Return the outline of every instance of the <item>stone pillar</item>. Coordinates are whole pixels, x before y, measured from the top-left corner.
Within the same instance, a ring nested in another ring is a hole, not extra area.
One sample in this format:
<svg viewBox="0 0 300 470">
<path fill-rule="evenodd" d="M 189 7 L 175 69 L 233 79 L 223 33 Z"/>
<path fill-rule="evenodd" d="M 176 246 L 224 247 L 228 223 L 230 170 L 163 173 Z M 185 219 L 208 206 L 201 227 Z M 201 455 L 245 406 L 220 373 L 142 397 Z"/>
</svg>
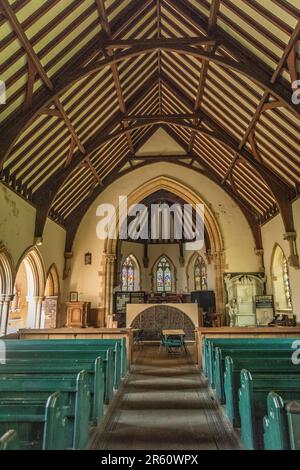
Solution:
<svg viewBox="0 0 300 470">
<path fill-rule="evenodd" d="M 112 296 L 114 284 L 114 273 L 116 256 L 113 254 L 107 254 L 107 253 L 103 256 L 105 256 L 105 285 L 104 300 L 105 310 L 106 320 L 108 316 L 108 315 L 112 315 Z"/>
<path fill-rule="evenodd" d="M 28 328 L 38 329 L 42 328 L 41 322 L 42 318 L 42 303 L 44 299 L 44 297 L 38 296 L 29 296 L 27 297 L 28 307 Z"/>
<path fill-rule="evenodd" d="M 45 297 L 44 296 L 42 297 L 36 297 L 36 304 L 35 323 L 35 328 L 38 329 L 44 328 L 44 322 L 45 318 L 42 318 L 42 308 Z"/>
<path fill-rule="evenodd" d="M 13 299 L 15 295 L 1 295 L 0 298 L 0 336 L 2 336 L 6 335 L 7 331 L 7 327 L 9 315 L 10 303 Z"/>
<path fill-rule="evenodd" d="M 224 279 L 223 281 L 224 269 L 225 255 L 223 251 L 218 251 L 216 252 L 212 252 L 211 255 L 215 268 L 216 280 L 216 312 L 223 314 L 225 313 L 224 290 Z"/>
<path fill-rule="evenodd" d="M 300 268 L 299 261 L 299 257 L 297 251 L 296 240 L 297 236 L 296 232 L 288 232 L 283 235 L 284 240 L 288 241 L 289 245 L 290 252 L 290 256 L 288 257 L 288 261 L 290 266 L 293 267 L 298 270 Z"/>
</svg>

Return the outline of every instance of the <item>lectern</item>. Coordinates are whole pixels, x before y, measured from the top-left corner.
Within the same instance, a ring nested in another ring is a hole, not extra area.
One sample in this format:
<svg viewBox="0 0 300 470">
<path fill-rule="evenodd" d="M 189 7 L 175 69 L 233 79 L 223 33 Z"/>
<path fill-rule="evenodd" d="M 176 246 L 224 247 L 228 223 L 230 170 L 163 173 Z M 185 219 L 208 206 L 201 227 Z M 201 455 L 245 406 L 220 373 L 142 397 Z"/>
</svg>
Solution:
<svg viewBox="0 0 300 470">
<path fill-rule="evenodd" d="M 66 302 L 67 310 L 67 327 L 79 327 L 84 328 L 88 326 L 90 319 L 90 306 L 91 306 L 90 302 Z"/>
</svg>

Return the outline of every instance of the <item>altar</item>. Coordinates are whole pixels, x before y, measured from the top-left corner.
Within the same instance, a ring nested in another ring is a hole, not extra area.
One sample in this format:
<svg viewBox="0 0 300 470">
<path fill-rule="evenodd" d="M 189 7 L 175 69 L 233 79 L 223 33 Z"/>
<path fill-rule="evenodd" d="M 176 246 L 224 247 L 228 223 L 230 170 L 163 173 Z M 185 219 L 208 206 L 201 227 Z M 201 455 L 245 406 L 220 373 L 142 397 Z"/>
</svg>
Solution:
<svg viewBox="0 0 300 470">
<path fill-rule="evenodd" d="M 165 304 L 127 304 L 126 309 L 126 327 L 142 330 L 145 339 L 156 340 L 160 338 L 163 329 L 180 329 L 184 330 L 186 340 L 194 340 L 194 334 L 195 328 L 199 326 L 199 314 L 198 305 L 195 303 L 167 303 Z"/>
</svg>

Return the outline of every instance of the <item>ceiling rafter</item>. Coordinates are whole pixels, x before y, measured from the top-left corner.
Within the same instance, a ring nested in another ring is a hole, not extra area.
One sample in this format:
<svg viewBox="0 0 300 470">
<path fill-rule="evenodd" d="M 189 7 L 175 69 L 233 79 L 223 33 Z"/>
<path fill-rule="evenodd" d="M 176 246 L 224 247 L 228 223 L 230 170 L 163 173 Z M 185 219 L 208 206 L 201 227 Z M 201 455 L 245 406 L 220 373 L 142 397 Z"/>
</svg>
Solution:
<svg viewBox="0 0 300 470">
<path fill-rule="evenodd" d="M 235 159 L 240 158 L 244 158 L 255 170 L 263 179 L 272 192 L 280 210 L 283 220 L 286 232 L 294 232 L 294 221 L 291 200 L 294 195 L 289 187 L 272 171 L 264 165 L 260 164 L 255 158 L 253 154 L 248 151 L 245 147 L 240 149 L 238 143 L 212 119 L 206 114 L 206 122 L 221 135 L 224 135 L 228 147 L 231 148 L 236 156 Z M 177 88 L 172 79 L 165 77 L 164 81 L 169 84 L 171 88 L 182 101 L 186 103 L 189 108 L 193 108 L 192 102 L 179 90 Z M 227 186 L 223 185 L 224 189 Z"/>
<path fill-rule="evenodd" d="M 201 69 L 196 97 L 194 109 L 195 113 L 201 106 L 202 100 L 205 88 L 205 85 L 209 67 L 209 60 L 202 60 L 202 65 Z M 220 0 L 212 0 L 210 10 L 209 19 L 208 17 L 207 35 L 210 35 L 215 28 L 217 24 L 217 18 L 218 12 L 220 8 Z M 194 145 L 196 133 L 192 130 L 189 145 L 189 150 L 192 150 Z M 206 51 L 213 51 L 213 48 L 217 45 L 211 46 L 207 45 L 205 48 Z M 196 121 L 193 123 L 196 124 Z"/>
<path fill-rule="evenodd" d="M 5 14 L 9 20 L 14 31 L 27 55 L 29 75 L 27 94 L 25 103 L 26 107 L 32 103 L 32 95 L 36 73 L 38 73 L 43 82 L 50 91 L 55 90 L 52 82 L 47 75 L 41 62 L 34 50 L 13 10 L 7 0 L 0 0 L 0 4 Z M 53 101 L 61 117 L 64 121 L 71 135 L 71 139 L 75 142 L 79 149 L 84 155 L 85 149 L 77 135 L 75 130 L 62 105 L 58 97 L 54 97 Z"/>
<path fill-rule="evenodd" d="M 117 64 L 112 64 L 111 67 L 114 82 L 119 104 L 120 109 L 122 113 L 126 113 L 126 108 L 123 95 Z M 108 39 L 111 39 L 112 34 L 107 15 L 104 0 L 95 0 L 97 6 L 100 19 L 102 27 Z M 126 137 L 131 157 L 133 157 L 135 152 L 131 137 L 130 132 L 126 132 Z M 106 44 L 106 48 L 108 56 L 112 57 L 114 56 L 114 52 L 112 48 L 107 45 Z M 127 123 L 121 123 L 126 130 Z"/>
<path fill-rule="evenodd" d="M 283 8 L 286 13 L 281 16 L 264 7 L 256 0 L 249 0 L 249 11 L 244 11 L 231 0 L 205 0 L 202 8 L 195 2 L 180 0 L 130 0 L 124 7 L 123 2 L 98 0 L 88 3 L 80 0 L 65 7 L 62 2 L 46 0 L 43 5 L 22 14 L 19 35 L 10 28 L 0 47 L 8 53 L 2 72 L 7 73 L 19 63 L 6 83 L 9 89 L 8 106 L 0 116 L 7 116 L 0 128 L 0 164 L 7 158 L 1 177 L 19 194 L 32 194 L 37 207 L 37 227 L 42 227 L 48 214 L 60 223 L 64 222 L 85 199 L 91 200 L 108 176 L 112 179 L 144 164 L 154 163 L 158 157 L 138 156 L 135 160 L 130 153 L 129 136 L 135 149 L 160 126 L 185 144 L 185 148 L 192 150 L 187 156 L 168 156 L 176 164 L 193 168 L 206 166 L 209 176 L 252 211 L 252 216 L 261 222 L 276 214 L 275 199 L 282 215 L 286 231 L 294 228 L 290 200 L 299 193 L 300 181 L 298 139 L 300 108 L 293 105 L 291 84 L 298 76 L 298 49 L 299 34 L 293 18 L 300 23 L 299 11 L 284 0 L 274 0 L 278 9 Z M 7 3 L 15 17 L 20 8 L 18 1 L 2 0 Z M 152 88 L 146 78 L 153 68 L 157 70 Z M 57 98 L 66 112 L 64 118 L 55 102 Z M 0 25 L 9 21 L 8 14 L 0 15 Z M 136 93 L 138 76 L 142 85 L 142 95 Z M 200 61 L 208 66 L 201 69 L 202 79 L 196 65 Z M 52 90 L 42 78 L 43 72 L 50 79 Z M 133 96 L 137 98 L 135 105 L 126 112 Z M 17 36 L 21 46 L 13 50 L 12 46 Z M 37 21 L 41 27 L 38 32 L 31 35 Z M 55 39 L 50 33 L 63 25 Z M 84 143 L 85 155 L 75 138 Z M 51 9 L 50 22 L 43 22 Z M 30 44 L 21 45 L 27 35 Z M 167 161 L 167 156 L 159 156 L 159 161 Z M 256 116 L 253 128 L 247 129 Z M 30 59 L 35 50 L 39 53 Z M 64 119 L 64 124 L 54 117 Z"/>
<path fill-rule="evenodd" d="M 55 172 L 39 189 L 34 195 L 33 201 L 37 208 L 36 216 L 35 233 L 35 237 L 41 237 L 43 232 L 46 219 L 52 204 L 59 190 L 78 167 L 86 158 L 88 156 L 102 144 L 111 140 L 115 137 L 125 134 L 126 130 L 122 128 L 117 131 L 111 132 L 120 125 L 124 116 L 122 112 L 119 112 L 108 122 L 98 137 L 93 137 L 86 145 L 87 152 L 85 156 L 80 153 L 75 153 L 73 158 L 70 162 L 68 166 Z M 144 97 L 151 90 L 158 79 L 157 74 L 149 77 L 143 88 L 139 90 L 131 97 L 130 102 L 126 105 L 129 111 L 136 106 L 136 102 Z"/>
<path fill-rule="evenodd" d="M 263 111 L 270 108 L 268 106 L 274 107 L 276 103 L 277 104 L 282 107 L 282 102 L 275 100 L 269 102 L 270 98 L 270 93 L 267 91 L 265 91 L 261 99 L 251 120 L 240 144 L 239 148 L 242 149 L 246 145 L 247 141 L 249 141 L 254 154 L 258 160 L 262 161 L 261 157 L 258 152 L 256 143 L 255 134 L 255 128 L 258 121 Z M 282 69 L 287 62 L 299 38 L 300 32 L 300 18 L 284 51 L 280 60 L 275 70 L 272 75 L 270 82 L 275 83 L 281 75 Z M 226 180 L 226 178 L 224 178 L 223 185 Z M 236 157 L 234 164 L 237 160 Z M 232 170 L 234 167 L 233 163 Z M 228 177 L 230 173 L 226 176 Z"/>
<path fill-rule="evenodd" d="M 221 56 L 214 52 L 207 52 L 201 49 L 184 45 L 179 39 L 177 47 L 175 44 L 170 45 L 167 40 L 152 38 L 148 46 L 141 46 L 139 39 L 135 43 L 136 45 L 112 56 L 99 60 L 84 67 L 74 68 L 74 67 L 61 71 L 53 82 L 54 84 L 54 89 L 41 92 L 37 94 L 39 98 L 33 99 L 33 104 L 26 112 L 12 120 L 11 118 L 0 127 L 0 164 L 3 164 L 14 143 L 24 128 L 30 124 L 40 109 L 47 107 L 54 99 L 65 91 L 74 83 L 78 80 L 97 72 L 105 67 L 118 63 L 130 58 L 137 57 L 142 54 L 149 53 L 159 49 L 166 51 L 174 51 L 181 54 L 185 54 L 215 62 L 215 63 L 230 69 L 231 68 L 243 74 L 264 88 L 268 92 L 274 96 L 294 114 L 300 117 L 300 109 L 291 100 L 292 95 L 291 90 L 287 89 L 280 83 L 271 83 L 269 75 L 254 64 L 239 62 L 230 58 Z"/>
</svg>

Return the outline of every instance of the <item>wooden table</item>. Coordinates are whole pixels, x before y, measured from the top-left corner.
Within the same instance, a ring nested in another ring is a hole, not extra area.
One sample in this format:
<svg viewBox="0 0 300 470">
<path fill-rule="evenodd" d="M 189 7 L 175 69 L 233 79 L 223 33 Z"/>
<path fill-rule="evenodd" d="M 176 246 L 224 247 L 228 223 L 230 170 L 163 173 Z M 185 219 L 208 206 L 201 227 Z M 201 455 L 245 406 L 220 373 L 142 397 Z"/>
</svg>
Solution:
<svg viewBox="0 0 300 470">
<path fill-rule="evenodd" d="M 169 330 L 162 330 L 162 333 L 164 337 L 172 336 L 176 336 L 181 337 L 185 336 L 185 334 L 184 330 L 180 329 L 171 329 Z M 183 349 L 186 354 L 187 352 L 186 347 L 183 339 L 182 343 L 181 350 Z M 166 346 L 166 350 L 168 350 L 168 352 L 171 352 L 169 347 Z"/>
<path fill-rule="evenodd" d="M 163 337 L 164 336 L 169 336 L 173 335 L 176 336 L 185 336 L 185 334 L 184 330 L 180 329 L 174 329 L 172 330 L 162 330 Z"/>
</svg>

